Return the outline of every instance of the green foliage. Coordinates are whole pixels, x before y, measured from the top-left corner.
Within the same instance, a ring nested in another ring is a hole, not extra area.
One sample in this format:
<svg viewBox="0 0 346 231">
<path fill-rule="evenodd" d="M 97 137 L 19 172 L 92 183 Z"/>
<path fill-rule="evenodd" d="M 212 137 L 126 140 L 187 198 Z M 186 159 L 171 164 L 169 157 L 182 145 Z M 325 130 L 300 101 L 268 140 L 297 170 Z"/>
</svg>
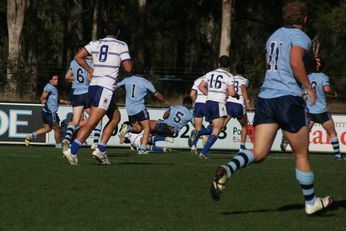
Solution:
<svg viewBox="0 0 346 231">
<path fill-rule="evenodd" d="M 123 24 L 120 39 L 128 42 L 132 58 L 136 57 L 140 49 L 144 49 L 144 61 L 153 79 L 163 75 L 174 75 L 187 80 L 182 84 L 188 84 L 203 73 L 214 68 L 218 57 L 221 25 L 221 1 L 209 0 L 197 0 L 185 1 L 181 0 L 155 1 L 148 1 L 143 16 L 138 13 L 138 1 L 133 0 L 105 1 L 99 1 L 99 16 L 97 20 L 99 38 L 104 37 L 103 28 L 105 21 L 115 19 Z M 22 56 L 26 67 L 23 75 L 37 77 L 37 90 L 45 83 L 44 79 L 50 72 L 58 72 L 62 78 L 80 43 L 85 44 L 91 40 L 91 34 L 94 5 L 94 0 L 63 1 L 59 0 L 41 0 L 39 1 L 28 1 L 28 5 L 22 37 Z M 251 89 L 250 93 L 253 97 L 260 87 L 264 74 L 264 44 L 268 36 L 281 25 L 281 6 L 284 1 L 263 0 L 265 1 L 235 0 L 233 2 L 231 57 L 232 63 L 243 62 L 247 70 L 247 76 L 251 81 Z M 320 43 L 320 54 L 327 62 L 326 71 L 337 85 L 337 89 L 340 93 L 346 84 L 345 75 L 346 69 L 342 58 L 346 50 L 344 44 L 346 36 L 345 7 L 345 1 L 323 0 L 307 0 L 310 11 L 310 22 L 306 31 L 311 38 L 317 38 Z M 7 40 L 6 7 L 0 7 L 0 63 L 6 64 Z M 76 7 L 76 2 L 84 7 L 80 16 L 72 13 Z M 6 69 L 0 68 L 0 84 L 5 84 L 3 74 Z M 0 0 L 1 6 L 6 6 L 6 0 Z M 68 26 L 72 21 L 72 31 L 68 31 Z M 171 83 L 164 82 L 159 84 L 166 86 Z M 81 29 L 76 27 L 78 23 L 82 25 Z M 137 32 L 144 31 L 142 35 Z M 23 95 L 28 94 L 24 90 Z"/>
</svg>

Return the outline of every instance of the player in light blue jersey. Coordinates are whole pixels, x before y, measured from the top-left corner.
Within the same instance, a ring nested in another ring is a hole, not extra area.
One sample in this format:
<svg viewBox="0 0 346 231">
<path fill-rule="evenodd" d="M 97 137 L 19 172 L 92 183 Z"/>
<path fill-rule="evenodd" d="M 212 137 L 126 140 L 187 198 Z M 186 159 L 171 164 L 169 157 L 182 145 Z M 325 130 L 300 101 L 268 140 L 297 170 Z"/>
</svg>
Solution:
<svg viewBox="0 0 346 231">
<path fill-rule="evenodd" d="M 57 85 L 58 87 L 58 82 L 59 78 L 57 74 L 53 74 L 49 76 L 49 83 L 46 84 L 40 97 L 40 102 L 45 105 L 42 110 L 41 115 L 43 122 L 43 128 L 41 128 L 36 131 L 26 135 L 25 142 L 26 146 L 28 146 L 32 140 L 37 138 L 37 136 L 45 134 L 49 132 L 53 129 L 57 149 L 61 147 L 60 138 L 60 128 L 59 124 L 60 120 L 57 112 L 59 107 L 59 103 L 69 104 L 69 100 L 59 99 Z"/>
<path fill-rule="evenodd" d="M 150 120 L 150 131 L 151 135 L 156 136 L 156 141 L 164 141 L 173 142 L 167 140 L 173 140 L 171 139 L 165 139 L 168 137 L 172 137 L 178 134 L 183 127 L 190 122 L 194 125 L 194 118 L 192 113 L 190 110 L 192 107 L 192 100 L 190 96 L 185 96 L 183 99 L 183 105 L 174 105 L 170 106 L 168 110 L 163 114 L 163 120 Z M 137 133 L 141 132 L 141 127 L 136 123 L 132 125 L 132 132 Z"/>
<path fill-rule="evenodd" d="M 311 42 L 307 35 L 303 32 L 303 27 L 307 21 L 307 9 L 305 4 L 300 2 L 288 2 L 282 9 L 284 26 L 275 31 L 268 39 L 266 45 L 266 54 L 267 68 L 264 82 L 256 102 L 254 123 L 255 129 L 254 146 L 253 150 L 244 150 L 236 154 L 234 158 L 226 165 L 222 165 L 218 167 L 210 188 L 211 195 L 214 200 L 219 200 L 228 178 L 234 175 L 236 171 L 249 165 L 254 162 L 259 162 L 263 161 L 269 152 L 274 141 L 277 132 L 280 127 L 291 146 L 295 157 L 295 168 L 296 178 L 301 187 L 305 202 L 305 213 L 309 215 L 314 213 L 327 207 L 332 203 L 332 199 L 328 196 L 322 198 L 316 197 L 314 190 L 314 175 L 310 164 L 308 148 L 309 142 L 309 131 L 305 119 L 305 103 L 301 95 L 301 84 L 307 89 L 307 93 L 310 97 L 310 104 L 316 103 L 316 95 L 308 79 L 304 64 L 304 56 L 309 51 Z"/>
<path fill-rule="evenodd" d="M 326 74 L 322 73 L 323 68 L 324 64 L 323 60 L 319 59 L 317 65 L 317 61 L 315 60 L 313 72 L 309 73 L 308 76 L 310 82 L 313 88 L 317 95 L 317 100 L 315 104 L 311 105 L 312 104 L 306 104 L 307 108 L 308 114 L 310 120 L 309 125 L 310 131 L 314 124 L 314 123 L 318 123 L 322 125 L 322 126 L 326 131 L 330 137 L 332 146 L 334 151 L 334 155 L 336 160 L 344 160 L 344 159 L 340 152 L 340 147 L 334 122 L 327 110 L 327 96 L 332 97 L 336 97 L 336 93 L 331 89 L 329 82 L 329 78 Z M 311 96 L 307 96 L 308 102 Z"/>
<path fill-rule="evenodd" d="M 138 150 L 139 154 L 147 154 L 146 148 L 149 140 L 150 132 L 149 114 L 144 103 L 145 102 L 145 98 L 148 93 L 152 93 L 155 97 L 166 104 L 168 104 L 167 102 L 161 94 L 153 85 L 149 80 L 145 79 L 144 74 L 145 70 L 144 65 L 140 63 L 136 63 L 135 66 L 136 75 L 131 76 L 124 79 L 116 85 L 120 88 L 126 88 L 126 108 L 129 119 L 130 124 L 134 123 L 138 121 L 141 126 L 141 130 L 144 131 L 143 135 L 142 142 Z M 119 135 L 120 140 L 127 132 L 131 131 L 131 126 L 124 123 L 120 130 Z"/>
<path fill-rule="evenodd" d="M 237 96 L 234 86 L 234 77 L 230 72 L 229 74 L 230 60 L 228 56 L 224 55 L 219 58 L 218 63 L 218 68 L 206 74 L 204 80 L 202 80 L 198 87 L 201 92 L 207 96 L 206 101 L 206 120 L 210 123 L 207 128 L 200 130 L 195 138 L 191 147 L 191 150 L 197 153 L 197 149 L 196 145 L 201 135 L 209 135 L 208 139 L 206 143 L 200 153 L 199 156 L 200 159 L 208 159 L 207 153 L 215 142 L 220 133 L 223 126 L 226 115 L 225 106 L 228 96 Z"/>
<path fill-rule="evenodd" d="M 79 131 L 76 138 L 69 149 L 63 153 L 70 165 L 77 165 L 78 161 L 77 157 L 77 153 L 83 143 L 105 114 L 110 119 L 102 131 L 101 139 L 95 151 L 93 151 L 92 155 L 100 164 L 111 164 L 106 154 L 106 145 L 117 126 L 120 120 L 120 110 L 115 106 L 114 92 L 115 84 L 117 79 L 120 66 L 123 66 L 126 72 L 130 73 L 132 70 L 132 63 L 127 44 L 124 42 L 117 39 L 120 32 L 119 25 L 115 22 L 107 22 L 106 24 L 105 31 L 107 35 L 105 38 L 91 42 L 76 53 L 75 59 L 79 65 L 85 69 L 92 77 L 89 87 L 89 95 L 91 110 L 87 122 Z M 94 67 L 89 66 L 86 62 L 84 58 L 90 55 L 92 55 Z"/>
<path fill-rule="evenodd" d="M 75 60 L 72 60 L 69 68 L 65 75 L 65 80 L 72 83 L 72 88 L 73 92 L 71 98 L 71 102 L 73 110 L 73 115 L 72 120 L 67 126 L 64 138 L 62 142 L 62 150 L 67 152 L 72 137 L 76 130 L 78 130 L 80 122 L 83 118 L 83 114 L 85 109 L 89 108 L 89 101 L 88 92 L 89 84 L 91 77 L 86 70 L 81 67 Z M 86 61 L 89 66 L 94 66 L 92 61 L 89 56 Z"/>
</svg>

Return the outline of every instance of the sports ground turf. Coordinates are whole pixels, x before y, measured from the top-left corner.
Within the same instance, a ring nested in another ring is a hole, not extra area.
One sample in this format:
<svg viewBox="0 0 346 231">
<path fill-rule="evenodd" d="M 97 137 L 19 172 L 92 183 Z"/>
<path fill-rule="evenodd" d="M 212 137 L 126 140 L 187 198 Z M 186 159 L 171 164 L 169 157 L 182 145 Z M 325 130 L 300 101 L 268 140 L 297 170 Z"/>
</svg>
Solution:
<svg viewBox="0 0 346 231">
<path fill-rule="evenodd" d="M 0 145 L 0 152 L 0 230 L 199 230 L 288 230 L 292 231 L 301 230 L 346 230 L 346 162 L 336 161 L 329 155 L 312 155 L 311 160 L 314 168 L 316 194 L 321 196 L 330 195 L 334 197 L 334 204 L 329 210 L 314 216 L 305 216 L 301 191 L 295 179 L 294 162 L 292 154 L 271 154 L 266 161 L 259 165 L 252 165 L 248 169 L 239 171 L 228 183 L 220 201 L 214 202 L 209 195 L 209 187 L 217 165 L 227 163 L 234 153 L 229 151 L 215 151 L 210 153 L 210 160 L 204 161 L 197 159 L 195 155 L 185 150 L 162 154 L 138 155 L 129 149 L 109 148 L 108 151 L 112 166 L 99 166 L 90 154 L 90 149 L 84 148 L 79 151 L 79 166 L 69 166 L 62 157 L 61 150 L 52 147 L 32 146 L 28 147 Z"/>
</svg>

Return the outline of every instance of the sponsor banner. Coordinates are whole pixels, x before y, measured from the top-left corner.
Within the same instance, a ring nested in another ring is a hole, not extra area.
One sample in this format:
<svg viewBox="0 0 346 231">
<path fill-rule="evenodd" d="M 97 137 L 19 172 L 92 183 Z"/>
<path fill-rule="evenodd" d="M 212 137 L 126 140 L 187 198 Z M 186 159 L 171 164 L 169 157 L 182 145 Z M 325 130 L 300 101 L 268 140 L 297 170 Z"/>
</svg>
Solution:
<svg viewBox="0 0 346 231">
<path fill-rule="evenodd" d="M 42 105 L 32 104 L 12 104 L 0 103 L 0 143 L 23 143 L 26 134 L 36 130 L 42 127 L 41 113 Z M 222 131 L 218 139 L 211 149 L 234 150 L 239 150 L 240 142 L 241 127 L 239 123 L 236 119 L 231 119 L 227 125 Z M 333 151 L 330 139 L 321 125 L 315 124 L 310 134 L 310 151 L 317 152 L 331 152 Z M 193 124 L 189 124 L 182 128 L 178 135 L 174 139 L 174 143 L 157 142 L 157 146 L 165 146 L 173 148 L 182 149 L 188 148 L 188 138 L 193 128 Z M 338 135 L 341 151 L 346 153 L 346 115 L 334 114 L 332 117 L 334 121 Z M 68 123 L 72 118 L 72 106 L 60 105 L 58 113 L 61 121 L 61 138 L 63 138 Z M 253 122 L 254 112 L 248 112 L 248 135 L 246 145 L 249 149 L 253 147 L 254 137 L 254 131 Z M 164 113 L 167 108 L 148 108 L 150 119 L 156 120 L 161 119 Z M 38 137 L 33 143 L 55 144 L 54 135 L 53 130 L 45 136 Z M 279 130 L 272 146 L 272 151 L 280 151 L 280 144 L 282 136 L 281 130 Z M 119 139 L 117 135 L 113 135 L 108 143 L 108 146 L 130 146 L 127 144 L 119 144 Z M 121 124 L 129 119 L 124 107 L 120 107 L 121 116 L 121 120 L 119 124 L 119 130 Z M 92 133 L 83 145 L 92 145 L 94 137 Z M 103 126 L 109 121 L 106 116 L 103 120 Z M 197 147 L 201 148 L 201 142 L 200 140 Z M 287 151 L 291 151 L 290 147 L 288 147 Z M 205 121 L 204 126 L 208 125 Z M 87 113 L 84 117 L 87 118 Z"/>
<path fill-rule="evenodd" d="M 43 106 L 36 104 L 20 104 L 0 103 L 0 143 L 23 143 L 26 136 L 26 134 L 30 133 L 42 127 L 41 112 Z M 46 136 L 42 136 L 35 140 L 39 143 L 46 143 Z"/>
</svg>

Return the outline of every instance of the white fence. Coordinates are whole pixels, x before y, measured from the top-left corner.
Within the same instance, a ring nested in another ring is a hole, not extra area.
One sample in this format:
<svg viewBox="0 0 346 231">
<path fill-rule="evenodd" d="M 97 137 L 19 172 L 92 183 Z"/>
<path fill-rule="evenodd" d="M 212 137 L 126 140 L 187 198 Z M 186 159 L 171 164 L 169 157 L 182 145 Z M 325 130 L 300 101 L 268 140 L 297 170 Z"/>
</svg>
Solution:
<svg viewBox="0 0 346 231">
<path fill-rule="evenodd" d="M 36 104 L 22 104 L 0 103 L 0 143 L 13 144 L 24 144 L 24 139 L 26 134 L 36 130 L 42 126 L 41 116 L 40 116 L 42 105 Z M 235 150 L 239 149 L 241 128 L 237 120 L 232 119 L 228 124 L 226 129 L 222 131 L 218 139 L 212 148 L 214 149 Z M 310 134 L 310 151 L 317 152 L 332 152 L 332 147 L 330 143 L 330 139 L 321 125 L 315 124 Z M 334 120 L 340 143 L 341 152 L 346 152 L 346 114 L 332 114 Z M 188 148 L 187 140 L 193 127 L 190 123 L 180 131 L 173 144 L 164 144 L 174 148 L 183 149 Z M 52 131 L 44 137 L 40 137 L 32 143 L 34 144 L 50 145 L 55 143 L 53 133 Z M 58 112 L 62 125 L 66 122 L 66 118 L 72 111 L 71 106 L 61 105 Z M 254 113 L 250 112 L 248 114 L 250 122 L 248 126 L 249 130 L 249 134 L 246 145 L 249 149 L 253 147 L 253 129 L 252 122 Z M 157 108 L 148 108 L 151 119 L 161 119 L 165 109 Z M 271 151 L 279 151 L 282 134 L 280 129 L 276 137 Z M 120 144 L 117 134 L 109 140 L 108 146 L 125 146 Z M 120 107 L 121 117 L 121 121 L 119 125 L 128 119 L 125 108 Z M 86 141 L 87 146 L 91 144 L 93 140 L 92 134 Z M 108 119 L 105 117 L 103 121 L 105 125 Z M 65 131 L 62 128 L 62 133 Z"/>
</svg>

